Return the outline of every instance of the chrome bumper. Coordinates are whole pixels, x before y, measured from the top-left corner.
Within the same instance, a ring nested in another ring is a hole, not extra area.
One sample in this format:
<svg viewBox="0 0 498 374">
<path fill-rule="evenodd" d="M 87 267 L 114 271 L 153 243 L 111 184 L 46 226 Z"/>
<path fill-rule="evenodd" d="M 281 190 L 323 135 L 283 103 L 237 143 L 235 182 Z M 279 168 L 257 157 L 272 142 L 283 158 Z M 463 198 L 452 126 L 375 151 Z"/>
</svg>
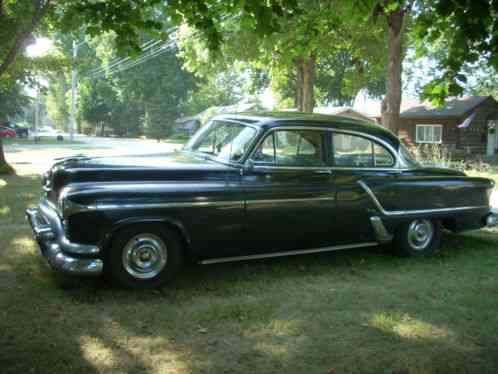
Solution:
<svg viewBox="0 0 498 374">
<path fill-rule="evenodd" d="M 493 227 L 498 226 L 498 209 L 496 209 L 492 208 L 490 212 L 486 217 L 486 226 L 489 227 Z"/>
<path fill-rule="evenodd" d="M 103 263 L 101 259 L 95 258 L 84 258 L 70 255 L 87 255 L 94 256 L 98 254 L 100 250 L 97 246 L 74 243 L 69 241 L 65 234 L 61 220 L 54 208 L 45 200 L 42 200 L 38 207 L 26 210 L 26 217 L 32 228 L 34 236 L 38 243 L 42 254 L 53 268 L 61 272 L 76 275 L 96 276 L 102 273 L 103 267 Z"/>
</svg>

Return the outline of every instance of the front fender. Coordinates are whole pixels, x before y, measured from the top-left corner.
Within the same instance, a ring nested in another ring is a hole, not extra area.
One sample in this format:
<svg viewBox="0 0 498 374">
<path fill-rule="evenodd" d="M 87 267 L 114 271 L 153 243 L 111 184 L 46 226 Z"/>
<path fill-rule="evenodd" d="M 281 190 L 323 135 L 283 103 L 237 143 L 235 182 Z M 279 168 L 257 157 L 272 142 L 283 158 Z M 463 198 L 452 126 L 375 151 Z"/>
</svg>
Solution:
<svg viewBox="0 0 498 374">
<path fill-rule="evenodd" d="M 112 238 L 121 230 L 127 227 L 138 224 L 155 224 L 166 225 L 172 228 L 177 231 L 184 241 L 184 243 L 189 254 L 190 254 L 191 238 L 188 232 L 183 224 L 179 221 L 170 217 L 164 217 L 149 216 L 145 217 L 128 217 L 120 220 L 114 223 L 110 229 L 105 235 L 102 241 L 101 246 L 103 248 L 109 248 Z"/>
</svg>

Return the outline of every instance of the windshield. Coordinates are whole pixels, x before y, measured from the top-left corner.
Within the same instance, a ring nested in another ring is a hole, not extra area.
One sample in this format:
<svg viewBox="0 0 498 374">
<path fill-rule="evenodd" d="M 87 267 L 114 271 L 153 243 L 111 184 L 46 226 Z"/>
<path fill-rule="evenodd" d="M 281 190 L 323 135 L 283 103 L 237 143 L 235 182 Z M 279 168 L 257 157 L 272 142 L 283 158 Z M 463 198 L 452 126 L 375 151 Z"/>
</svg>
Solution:
<svg viewBox="0 0 498 374">
<path fill-rule="evenodd" d="M 257 132 L 256 129 L 240 123 L 217 121 L 212 121 L 200 129 L 191 139 L 186 145 L 184 149 L 188 151 L 196 152 L 212 156 L 223 161 L 239 162 L 243 157 L 248 149 Z"/>
<path fill-rule="evenodd" d="M 400 154 L 407 166 L 412 167 L 419 167 L 420 165 L 418 162 L 406 146 L 402 143 L 400 145 Z"/>
</svg>

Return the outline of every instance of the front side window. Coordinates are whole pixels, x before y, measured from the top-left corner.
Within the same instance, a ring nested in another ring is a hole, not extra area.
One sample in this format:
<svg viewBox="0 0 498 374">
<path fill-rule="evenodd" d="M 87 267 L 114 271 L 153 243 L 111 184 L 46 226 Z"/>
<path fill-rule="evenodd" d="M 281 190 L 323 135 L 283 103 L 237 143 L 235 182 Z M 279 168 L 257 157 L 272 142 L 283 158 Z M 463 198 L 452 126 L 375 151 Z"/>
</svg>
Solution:
<svg viewBox="0 0 498 374">
<path fill-rule="evenodd" d="M 257 132 L 254 128 L 240 123 L 217 121 L 212 121 L 198 131 L 186 145 L 185 150 L 204 154 L 225 161 L 237 162 L 241 160 L 247 151 Z"/>
<path fill-rule="evenodd" d="M 392 154 L 383 146 L 369 139 L 354 135 L 335 133 L 333 137 L 334 166 L 342 167 L 391 167 L 395 165 L 395 160 Z"/>
<path fill-rule="evenodd" d="M 294 167 L 321 167 L 326 166 L 324 148 L 324 136 L 322 131 L 308 130 L 276 130 L 267 135 L 255 152 L 253 159 L 256 165 L 269 166 Z"/>
<path fill-rule="evenodd" d="M 442 125 L 438 124 L 433 125 L 419 124 L 416 127 L 416 143 L 429 143 L 438 144 L 442 143 Z"/>
</svg>

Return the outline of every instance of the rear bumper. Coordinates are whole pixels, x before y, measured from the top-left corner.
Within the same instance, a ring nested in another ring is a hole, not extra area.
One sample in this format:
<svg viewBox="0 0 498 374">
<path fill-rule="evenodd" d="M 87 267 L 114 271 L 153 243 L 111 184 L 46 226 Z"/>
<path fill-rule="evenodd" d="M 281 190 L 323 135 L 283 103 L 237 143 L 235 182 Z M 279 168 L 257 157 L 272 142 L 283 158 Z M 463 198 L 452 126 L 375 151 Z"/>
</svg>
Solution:
<svg viewBox="0 0 498 374">
<path fill-rule="evenodd" d="M 486 217 L 486 226 L 489 227 L 494 227 L 498 226 L 498 209 L 491 208 L 490 212 Z"/>
<path fill-rule="evenodd" d="M 103 267 L 103 263 L 101 259 L 87 257 L 96 257 L 100 251 L 97 246 L 76 243 L 69 241 L 64 232 L 62 221 L 53 207 L 44 199 L 37 208 L 26 209 L 26 217 L 32 228 L 34 236 L 40 248 L 42 254 L 47 260 L 50 265 L 56 270 L 64 273 L 82 276 L 97 276 L 102 273 Z"/>
</svg>

